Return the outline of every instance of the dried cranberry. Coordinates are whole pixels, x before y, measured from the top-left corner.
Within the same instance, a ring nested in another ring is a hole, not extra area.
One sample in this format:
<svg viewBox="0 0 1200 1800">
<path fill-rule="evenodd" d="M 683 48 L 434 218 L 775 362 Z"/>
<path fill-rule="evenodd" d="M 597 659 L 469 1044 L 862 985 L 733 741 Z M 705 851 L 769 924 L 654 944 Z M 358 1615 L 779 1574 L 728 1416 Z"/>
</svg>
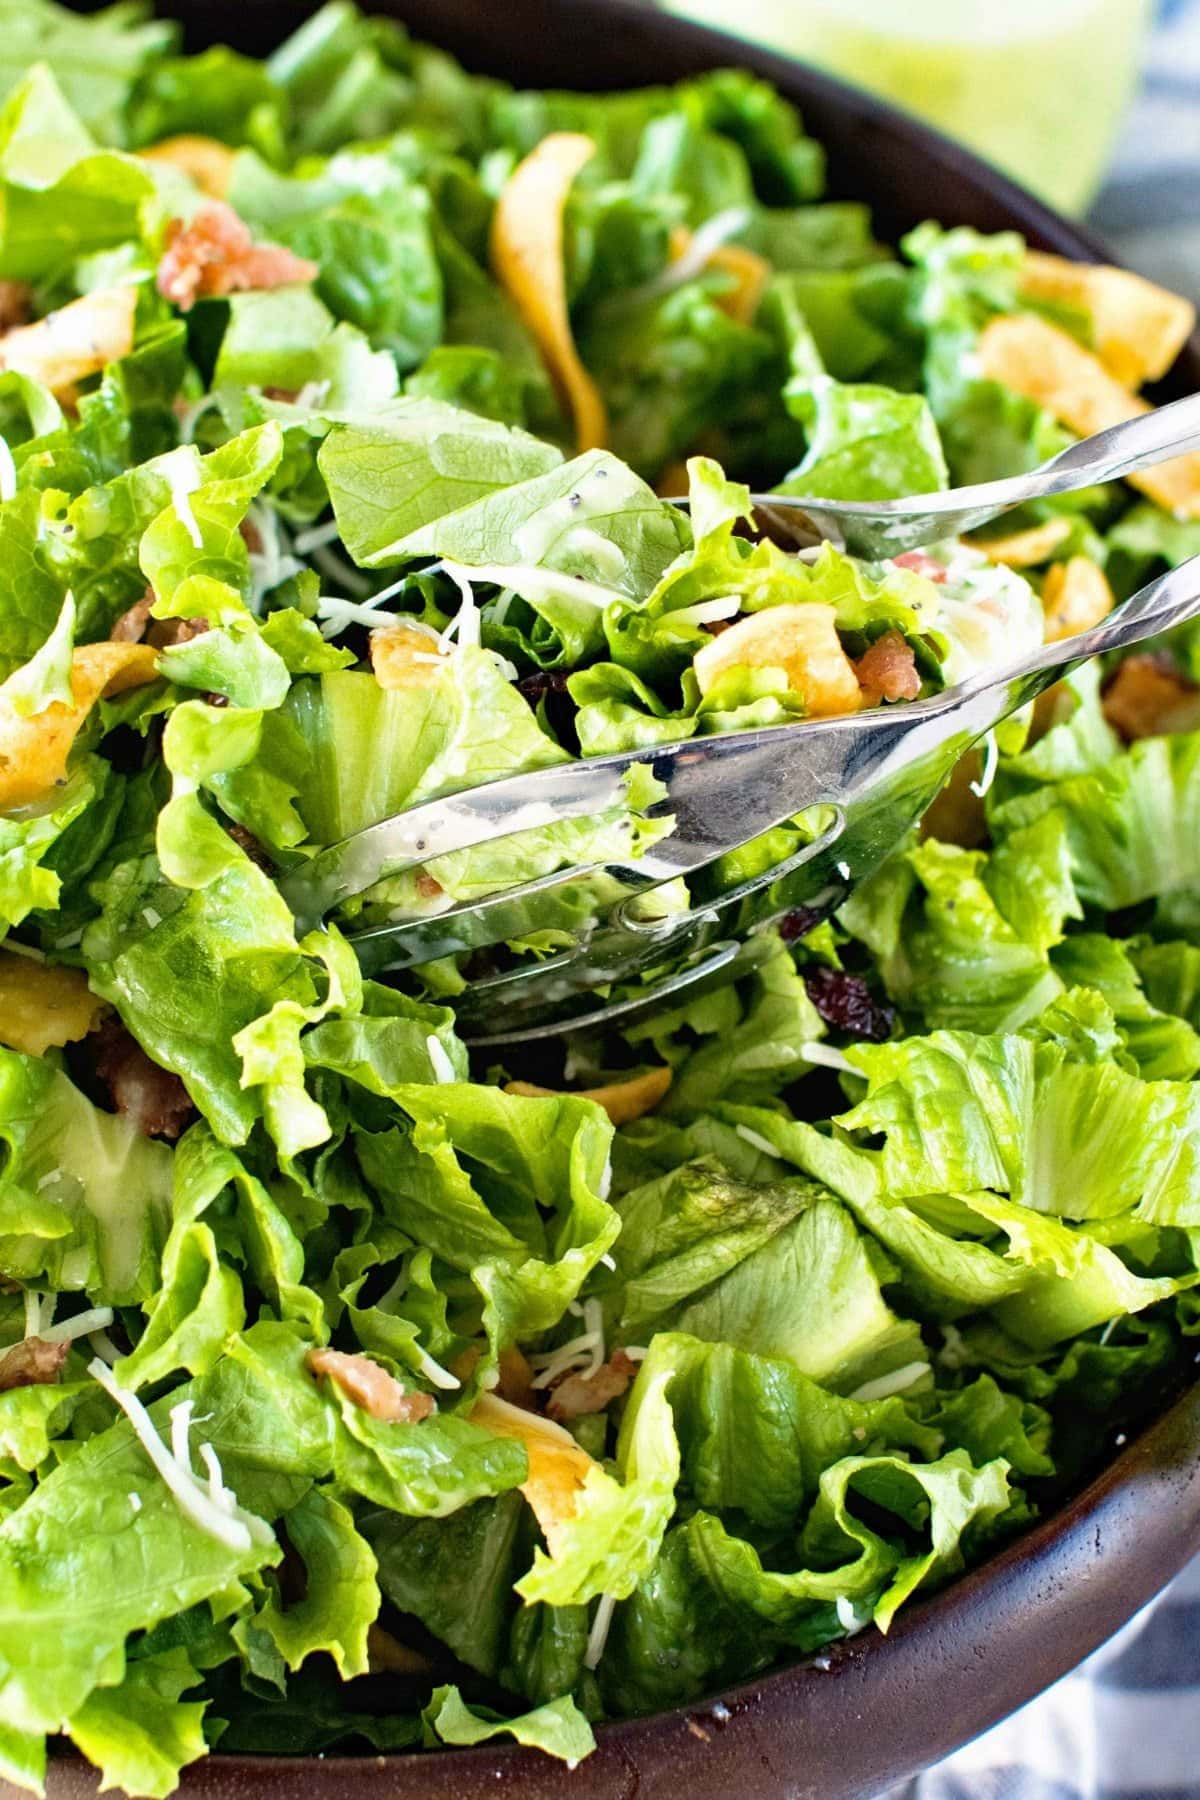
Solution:
<svg viewBox="0 0 1200 1800">
<path fill-rule="evenodd" d="M 823 915 L 819 911 L 809 908 L 801 907 L 786 913 L 778 922 L 777 928 L 780 936 L 786 942 L 793 942 L 803 937 L 821 921 Z"/>
<path fill-rule="evenodd" d="M 896 1017 L 893 1007 L 875 998 L 863 977 L 817 965 L 802 971 L 807 992 L 822 1020 L 827 1024 L 856 1038 L 881 1043 L 890 1036 Z"/>
</svg>

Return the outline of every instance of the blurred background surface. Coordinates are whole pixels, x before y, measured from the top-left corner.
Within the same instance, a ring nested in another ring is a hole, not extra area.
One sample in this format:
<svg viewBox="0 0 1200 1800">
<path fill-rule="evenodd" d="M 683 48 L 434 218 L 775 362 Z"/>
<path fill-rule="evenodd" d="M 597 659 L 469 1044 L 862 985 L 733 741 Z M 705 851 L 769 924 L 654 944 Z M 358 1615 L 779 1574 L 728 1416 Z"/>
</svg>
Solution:
<svg viewBox="0 0 1200 1800">
<path fill-rule="evenodd" d="M 662 0 L 668 8 L 804 58 L 920 114 L 1000 166 L 1061 210 L 1085 217 L 1140 271 L 1194 296 L 1200 289 L 1200 0 L 956 0 L 735 0 Z"/>
</svg>

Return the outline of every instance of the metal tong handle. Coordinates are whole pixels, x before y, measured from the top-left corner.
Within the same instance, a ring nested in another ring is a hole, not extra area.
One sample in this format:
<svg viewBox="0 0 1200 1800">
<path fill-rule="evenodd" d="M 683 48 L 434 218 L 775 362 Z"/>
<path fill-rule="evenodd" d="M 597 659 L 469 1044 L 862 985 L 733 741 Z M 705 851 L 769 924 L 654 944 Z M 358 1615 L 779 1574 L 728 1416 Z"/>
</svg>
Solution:
<svg viewBox="0 0 1200 1800">
<path fill-rule="evenodd" d="M 797 514 L 813 532 L 867 556 L 889 555 L 972 530 L 1015 506 L 1118 479 L 1200 447 L 1200 395 L 1193 395 L 1115 425 L 1071 445 L 1030 472 L 985 483 L 888 500 L 856 502 L 778 493 L 753 494 L 752 503 L 785 519 Z"/>
<path fill-rule="evenodd" d="M 633 767 L 649 768 L 667 791 L 650 813 L 672 816 L 676 831 L 629 868 L 633 887 L 692 871 L 812 806 L 851 799 L 904 764 L 921 760 L 953 730 L 965 747 L 1047 684 L 1045 675 L 1155 635 L 1200 613 L 1200 559 L 1197 555 L 1145 586 L 1099 624 L 1074 637 L 1042 646 L 1014 666 L 986 671 L 944 693 L 894 708 L 717 736 L 579 761 L 511 776 L 411 808 L 330 847 L 289 873 L 279 885 L 302 928 L 309 929 L 340 902 L 382 879 L 445 854 L 570 818 L 594 816 L 624 802 L 626 777 Z"/>
</svg>

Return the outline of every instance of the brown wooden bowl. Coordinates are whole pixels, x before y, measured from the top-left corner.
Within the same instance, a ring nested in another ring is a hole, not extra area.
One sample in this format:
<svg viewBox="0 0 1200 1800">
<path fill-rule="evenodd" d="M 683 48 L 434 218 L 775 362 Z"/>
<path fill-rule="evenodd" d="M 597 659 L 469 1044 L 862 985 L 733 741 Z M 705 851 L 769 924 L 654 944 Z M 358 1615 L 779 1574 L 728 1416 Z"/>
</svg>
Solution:
<svg viewBox="0 0 1200 1800">
<path fill-rule="evenodd" d="M 952 1751 L 1029 1700 L 1105 1641 L 1200 1550 L 1200 1389 L 1193 1388 L 1144 1431 L 1072 1502 L 945 1592 L 904 1609 L 886 1639 L 873 1629 L 828 1651 L 681 1710 L 598 1728 L 598 1750 L 572 1774 L 539 1753 L 512 1747 L 384 1756 L 276 1757 L 216 1754 L 184 1774 L 181 1791 L 195 1800 L 482 1800 L 500 1793 L 541 1800 L 575 1793 L 608 1800 L 863 1800 Z M 1015 227 L 1035 246 L 1085 261 L 1107 257 L 1102 245 L 992 168 L 911 116 L 806 66 L 625 0 L 367 0 L 370 10 L 395 16 L 472 67 L 526 85 L 598 90 L 671 81 L 724 64 L 750 67 L 800 106 L 809 130 L 827 146 L 831 194 L 871 202 L 880 235 L 890 240 L 928 216 L 990 232 Z M 159 9 L 184 21 L 190 49 L 225 41 L 248 53 L 265 54 L 312 8 L 287 0 L 166 0 Z M 83 1800 L 97 1793 L 97 1773 L 72 1756 L 51 1764 L 50 1800 Z M 1193 340 L 1160 390 L 1163 400 L 1200 388 L 1200 343 Z M 2 1800 L 20 1800 L 16 1789 L 0 1782 Z"/>
</svg>

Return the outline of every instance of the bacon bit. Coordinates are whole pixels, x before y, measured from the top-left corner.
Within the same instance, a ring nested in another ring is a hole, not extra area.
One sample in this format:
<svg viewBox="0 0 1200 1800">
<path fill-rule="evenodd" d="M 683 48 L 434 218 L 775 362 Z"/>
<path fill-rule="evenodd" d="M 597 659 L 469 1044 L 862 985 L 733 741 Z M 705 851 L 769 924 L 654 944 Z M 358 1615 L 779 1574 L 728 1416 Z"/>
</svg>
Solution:
<svg viewBox="0 0 1200 1800">
<path fill-rule="evenodd" d="M 1120 666 L 1102 698 L 1102 711 L 1107 721 L 1127 741 L 1200 729 L 1200 690 L 1177 670 L 1167 654 L 1151 652 L 1128 657 Z"/>
<path fill-rule="evenodd" d="M 251 518 L 245 517 L 238 526 L 239 533 L 248 550 L 252 554 L 259 554 L 264 549 L 262 535 L 256 523 Z M 264 396 L 272 397 L 268 390 L 264 390 Z"/>
<path fill-rule="evenodd" d="M 186 174 L 200 190 L 214 199 L 222 200 L 229 189 L 236 153 L 226 145 L 210 137 L 194 134 L 180 134 L 165 139 L 136 153 L 142 158 L 171 165 Z"/>
<path fill-rule="evenodd" d="M 129 1118 L 141 1135 L 175 1141 L 196 1112 L 181 1078 L 153 1062 L 116 1016 L 106 1018 L 93 1039 L 96 1074 L 106 1087 L 117 1113 Z"/>
<path fill-rule="evenodd" d="M 251 862 L 268 873 L 272 872 L 274 867 L 272 860 L 260 842 L 247 828 L 235 822 L 227 824 L 225 828 L 228 836 L 245 852 Z"/>
<path fill-rule="evenodd" d="M 111 641 L 121 643 L 140 643 L 145 637 L 155 596 L 152 589 L 147 588 L 142 597 L 115 621 L 110 633 Z"/>
<path fill-rule="evenodd" d="M 155 650 L 163 650 L 184 644 L 207 632 L 210 628 L 209 622 L 205 616 L 152 620 L 147 636 L 148 641 Z"/>
<path fill-rule="evenodd" d="M 672 1072 L 668 1066 L 645 1071 L 626 1080 L 591 1089 L 574 1091 L 573 1097 L 594 1101 L 604 1109 L 615 1126 L 628 1124 L 647 1113 L 660 1103 L 671 1086 Z M 526 1097 L 562 1097 L 566 1092 L 518 1080 L 506 1083 L 505 1092 Z"/>
<path fill-rule="evenodd" d="M 27 1055 L 40 1056 L 49 1048 L 59 1048 L 82 1039 L 93 1030 L 107 1003 L 90 991 L 84 971 L 72 967 L 33 961 L 6 950 L 0 950 L 0 1043 Z"/>
<path fill-rule="evenodd" d="M 368 1627 L 367 1642 L 370 1672 L 407 1675 L 425 1675 L 435 1666 L 428 1657 L 402 1643 L 392 1634 L 374 1622 Z"/>
<path fill-rule="evenodd" d="M 554 1387 L 547 1406 L 548 1415 L 558 1422 L 601 1412 L 613 1401 L 626 1392 L 637 1374 L 637 1365 L 619 1348 L 611 1358 L 591 1375 L 569 1374 Z"/>
<path fill-rule="evenodd" d="M 137 299 L 137 287 L 127 285 L 93 291 L 28 325 L 7 330 L 0 340 L 0 366 L 40 381 L 60 398 L 72 396 L 76 383 L 103 370 L 110 363 L 128 355 L 132 347 Z"/>
<path fill-rule="evenodd" d="M 433 1398 L 426 1393 L 408 1390 L 370 1357 L 359 1354 L 347 1354 L 329 1349 L 309 1351 L 306 1359 L 307 1367 L 316 1377 L 329 1377 L 356 1406 L 381 1422 L 414 1423 L 424 1419 L 436 1410 Z"/>
<path fill-rule="evenodd" d="M 444 890 L 439 882 L 424 870 L 418 872 L 415 879 L 415 885 L 419 896 L 425 899 L 433 899 L 442 894 Z"/>
<path fill-rule="evenodd" d="M 913 550 L 902 554 L 892 559 L 895 565 L 915 572 L 936 583 L 945 582 L 947 575 L 947 568 L 922 550 Z"/>
<path fill-rule="evenodd" d="M 249 228 L 224 201 L 214 201 L 201 206 L 188 224 L 174 219 L 167 228 L 166 248 L 158 266 L 157 284 L 160 294 L 186 312 L 201 298 L 222 297 L 238 291 L 267 290 L 294 283 L 311 282 L 319 275 L 318 265 L 273 244 L 254 245 Z"/>
<path fill-rule="evenodd" d="M 501 1350 L 498 1360 L 498 1382 L 495 1390 L 501 1398 L 515 1405 L 531 1409 L 535 1403 L 532 1385 L 533 1372 L 530 1364 L 520 1349 L 514 1345 Z"/>
<path fill-rule="evenodd" d="M 0 1393 L 34 1385 L 53 1385 L 58 1381 L 70 1348 L 69 1341 L 49 1342 L 35 1336 L 26 1339 L 0 1357 Z"/>
<path fill-rule="evenodd" d="M 32 310 L 32 290 L 28 283 L 6 279 L 0 281 L 0 332 L 6 332 L 24 324 L 30 319 Z"/>
<path fill-rule="evenodd" d="M 897 631 L 889 630 L 871 645 L 866 652 L 854 665 L 864 704 L 869 707 L 876 706 L 882 701 L 892 702 L 913 700 L 920 694 L 921 682 L 912 648 Z"/>
</svg>

